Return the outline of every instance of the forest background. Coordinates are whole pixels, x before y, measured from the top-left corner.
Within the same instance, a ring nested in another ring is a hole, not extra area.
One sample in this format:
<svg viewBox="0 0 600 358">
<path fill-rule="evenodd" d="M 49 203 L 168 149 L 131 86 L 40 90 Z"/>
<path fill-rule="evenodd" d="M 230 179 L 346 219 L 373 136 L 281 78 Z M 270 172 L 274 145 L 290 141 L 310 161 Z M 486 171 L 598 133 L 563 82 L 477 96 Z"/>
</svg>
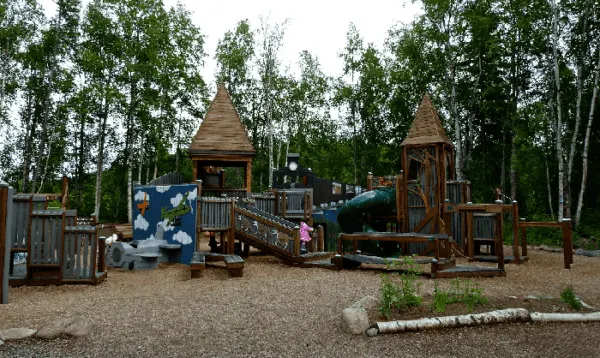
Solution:
<svg viewBox="0 0 600 358">
<path fill-rule="evenodd" d="M 287 152 L 301 153 L 303 167 L 309 167 L 320 177 L 365 186 L 367 172 L 387 176 L 400 171 L 400 143 L 406 135 L 424 93 L 429 93 L 456 148 L 456 170 L 459 178 L 471 180 L 474 202 L 489 202 L 495 199 L 495 188 L 501 188 L 507 200 L 517 199 L 521 216 L 544 221 L 572 218 L 579 238 L 600 237 L 600 177 L 600 151 L 598 110 L 598 86 L 600 70 L 600 3 L 593 0 L 556 1 L 536 0 L 416 0 L 422 11 L 410 22 L 391 25 L 383 47 L 365 42 L 352 22 L 348 25 L 346 45 L 338 50 L 343 65 L 338 74 L 324 74 L 318 58 L 308 50 L 298 53 L 295 69 L 282 63 L 280 53 L 285 40 L 287 21 L 277 23 L 264 17 L 255 23 L 243 19 L 220 37 L 214 56 L 217 66 L 213 79 L 201 75 L 206 57 L 203 29 L 193 23 L 194 14 L 181 5 L 168 7 L 160 0 L 56 0 L 57 13 L 48 18 L 37 0 L 0 0 L 0 177 L 21 192 L 59 192 L 61 175 L 70 176 L 70 204 L 83 216 L 98 213 L 102 221 L 127 222 L 133 181 L 146 183 L 163 174 L 177 170 L 191 180 L 191 164 L 186 151 L 219 82 L 226 85 L 257 152 L 253 167 L 253 192 L 269 189 L 273 169 L 284 165 Z"/>
</svg>

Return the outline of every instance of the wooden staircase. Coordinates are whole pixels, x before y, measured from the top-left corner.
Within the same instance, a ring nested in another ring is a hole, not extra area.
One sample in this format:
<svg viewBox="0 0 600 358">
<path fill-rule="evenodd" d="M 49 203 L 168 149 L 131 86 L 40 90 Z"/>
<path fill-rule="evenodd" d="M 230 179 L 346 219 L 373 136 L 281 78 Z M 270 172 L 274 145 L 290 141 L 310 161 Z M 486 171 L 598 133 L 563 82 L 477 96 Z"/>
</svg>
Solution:
<svg viewBox="0 0 600 358">
<path fill-rule="evenodd" d="M 278 258 L 286 264 L 297 265 L 326 260 L 332 257 L 334 253 L 319 251 L 308 252 L 309 250 L 303 250 L 300 238 L 300 232 L 299 228 L 296 224 L 271 214 L 267 212 L 253 207 L 243 208 L 235 206 L 235 237 L 242 242 Z"/>
</svg>

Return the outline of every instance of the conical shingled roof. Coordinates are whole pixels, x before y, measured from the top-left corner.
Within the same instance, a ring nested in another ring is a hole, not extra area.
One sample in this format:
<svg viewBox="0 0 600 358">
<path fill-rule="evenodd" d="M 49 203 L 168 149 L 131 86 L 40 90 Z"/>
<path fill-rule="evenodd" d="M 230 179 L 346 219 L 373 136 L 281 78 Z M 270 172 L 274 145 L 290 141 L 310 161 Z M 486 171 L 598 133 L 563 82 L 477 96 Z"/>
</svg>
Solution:
<svg viewBox="0 0 600 358">
<path fill-rule="evenodd" d="M 445 143 L 453 146 L 452 142 L 448 137 L 436 111 L 427 93 L 425 94 L 416 114 L 408 134 L 400 146 L 426 144 Z"/>
<path fill-rule="evenodd" d="M 189 154 L 199 154 L 220 152 L 234 154 L 254 154 L 255 150 L 248 137 L 247 131 L 240 118 L 231 100 L 229 93 L 223 84 L 219 84 L 216 95 L 208 109 L 206 115 L 193 139 L 189 149 Z"/>
</svg>

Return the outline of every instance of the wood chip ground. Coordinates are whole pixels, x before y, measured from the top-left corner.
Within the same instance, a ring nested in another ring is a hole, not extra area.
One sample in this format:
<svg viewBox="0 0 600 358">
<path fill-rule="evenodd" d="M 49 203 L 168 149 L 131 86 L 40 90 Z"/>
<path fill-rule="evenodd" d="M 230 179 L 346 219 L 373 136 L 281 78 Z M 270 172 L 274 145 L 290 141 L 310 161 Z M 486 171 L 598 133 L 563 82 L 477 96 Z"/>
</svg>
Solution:
<svg viewBox="0 0 600 358">
<path fill-rule="evenodd" d="M 0 357 L 301 357 L 575 357 L 598 357 L 597 338 L 600 334 L 600 324 L 516 324 L 370 337 L 349 335 L 341 330 L 341 310 L 366 295 L 379 296 L 380 277 L 377 271 L 335 271 L 289 267 L 268 256 L 255 256 L 247 259 L 243 278 L 229 278 L 225 269 L 207 269 L 201 279 L 189 280 L 189 268 L 183 265 L 165 266 L 153 271 L 126 272 L 110 269 L 108 279 L 98 286 L 59 286 L 10 288 L 10 305 L 0 305 L 0 329 L 12 327 L 27 327 L 37 329 L 63 316 L 80 315 L 88 318 L 94 325 L 94 332 L 85 338 L 47 341 L 33 339 L 0 345 Z M 485 288 L 485 295 L 496 302 L 506 300 L 508 296 L 558 296 L 564 287 L 571 284 L 579 296 L 590 305 L 600 307 L 600 259 L 576 256 L 572 271 L 562 269 L 562 254 L 530 251 L 530 261 L 522 266 L 507 265 L 507 278 L 474 279 Z M 431 292 L 435 281 L 424 278 L 421 292 Z"/>
</svg>

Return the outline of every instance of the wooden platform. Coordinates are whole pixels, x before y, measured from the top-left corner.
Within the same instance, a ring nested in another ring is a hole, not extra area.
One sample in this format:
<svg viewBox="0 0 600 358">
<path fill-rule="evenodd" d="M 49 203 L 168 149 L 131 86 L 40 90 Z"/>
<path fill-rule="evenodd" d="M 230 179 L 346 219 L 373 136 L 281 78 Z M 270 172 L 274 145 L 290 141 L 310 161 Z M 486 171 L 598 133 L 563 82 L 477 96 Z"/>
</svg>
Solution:
<svg viewBox="0 0 600 358">
<path fill-rule="evenodd" d="M 455 267 L 444 270 L 439 271 L 435 274 L 434 278 L 445 278 L 468 277 L 503 277 L 507 275 L 504 269 L 493 268 L 489 267 L 469 266 L 455 266 Z"/>
<path fill-rule="evenodd" d="M 497 256 L 481 255 L 475 255 L 470 261 L 482 262 L 491 263 L 497 263 L 498 261 Z M 517 263 L 514 256 L 510 255 L 511 256 L 505 256 L 504 259 L 504 263 Z M 519 263 L 524 263 L 528 261 L 530 259 L 526 256 L 520 256 L 519 259 Z"/>
<path fill-rule="evenodd" d="M 195 252 L 192 258 L 190 265 L 191 278 L 197 278 L 202 276 L 202 272 L 206 269 L 206 263 L 213 262 L 224 262 L 231 277 L 243 277 L 243 270 L 245 261 L 239 255 L 231 255 L 206 252 Z"/>
</svg>

